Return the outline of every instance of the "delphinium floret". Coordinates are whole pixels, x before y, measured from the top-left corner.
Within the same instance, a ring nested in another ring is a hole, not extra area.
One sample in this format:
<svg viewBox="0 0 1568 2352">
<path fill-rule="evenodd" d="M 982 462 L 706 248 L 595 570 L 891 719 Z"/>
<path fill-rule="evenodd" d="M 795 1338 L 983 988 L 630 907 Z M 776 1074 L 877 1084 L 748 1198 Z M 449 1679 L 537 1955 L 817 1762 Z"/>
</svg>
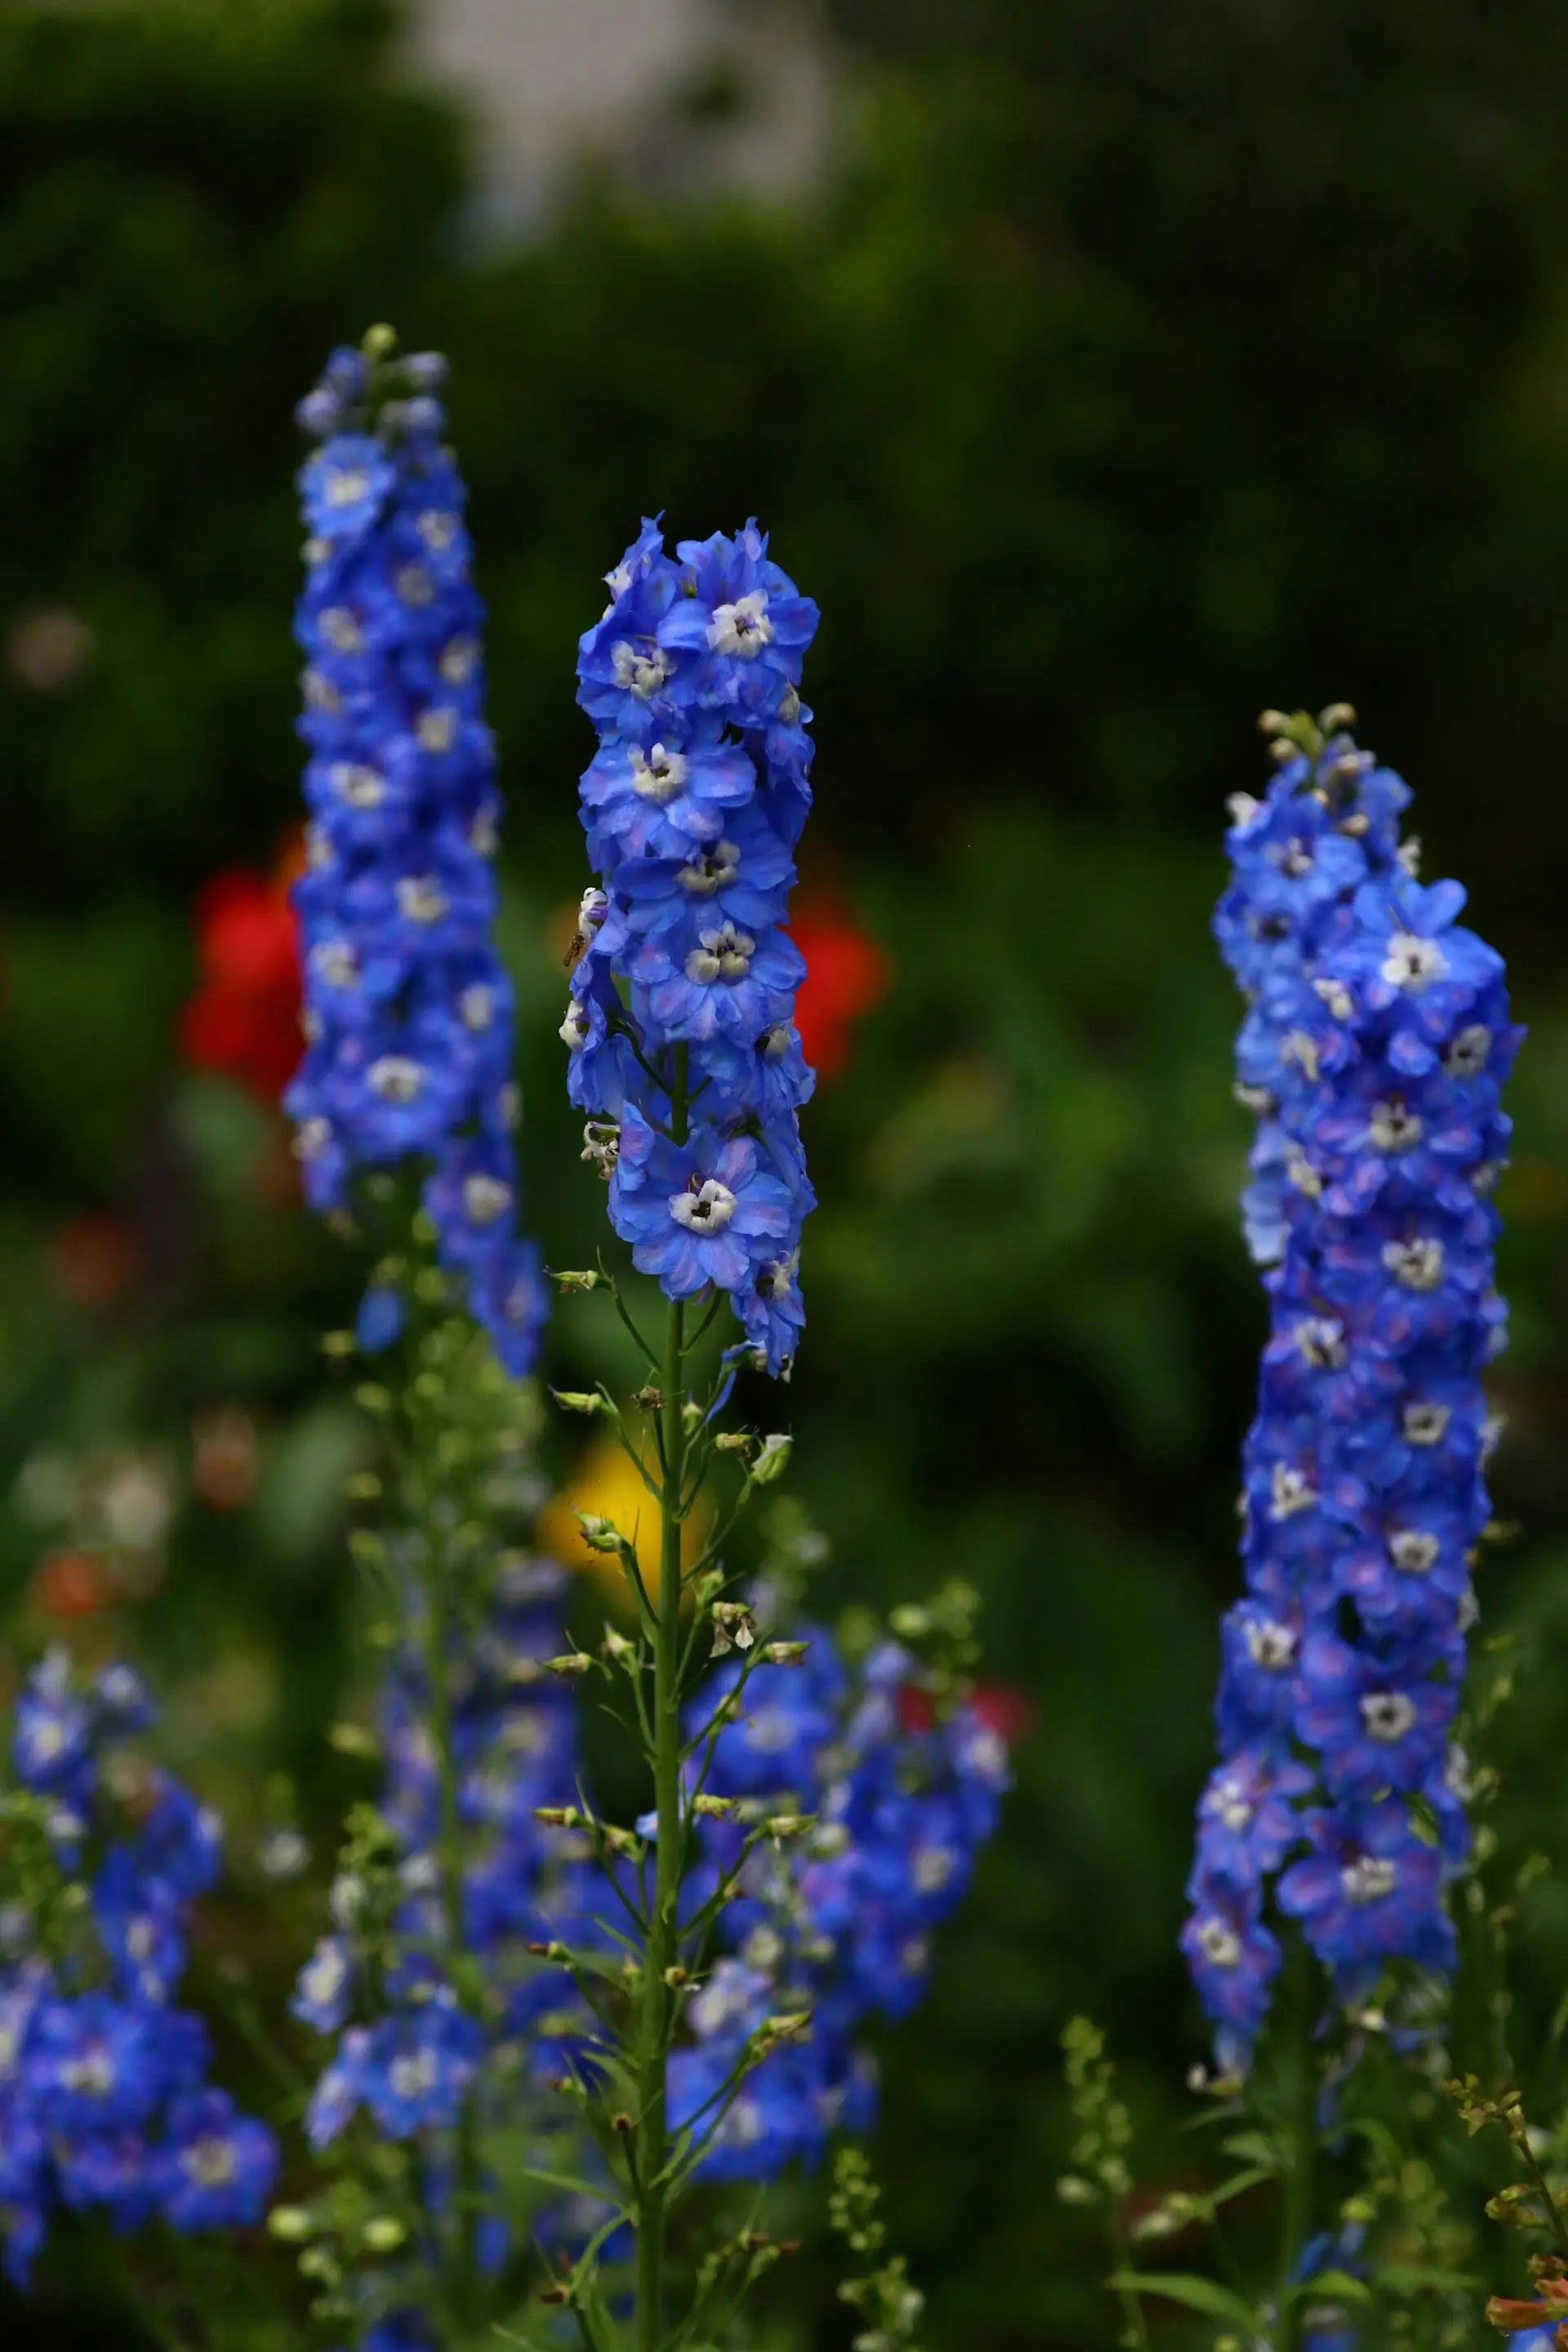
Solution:
<svg viewBox="0 0 1568 2352">
<path fill-rule="evenodd" d="M 483 605 L 472 583 L 463 480 L 445 436 L 444 363 L 436 353 L 394 358 L 389 332 L 373 330 L 363 350 L 340 349 L 298 414 L 320 446 L 300 474 L 308 572 L 295 627 L 307 658 L 300 731 L 307 744 L 308 870 L 295 887 L 304 969 L 306 1055 L 286 1095 L 309 1200 L 321 1210 L 344 1206 L 363 1173 L 409 1163 L 419 1171 L 441 1261 L 461 1280 L 471 1310 L 514 1375 L 531 1369 L 544 1314 L 536 1252 L 515 1233 L 517 1097 L 512 1073 L 513 991 L 492 943 L 499 805 L 494 744 L 484 720 Z M 401 1320 L 395 1293 L 373 1289 L 361 1319 L 365 1344 L 384 1344 Z"/>
<path fill-rule="evenodd" d="M 1505 1338 L 1492 1262 L 1499 1221 L 1489 1196 L 1507 1153 L 1509 1125 L 1499 1100 L 1521 1034 L 1510 1022 L 1500 957 L 1458 920 L 1466 895 L 1457 883 L 1419 884 L 1416 845 L 1397 833 L 1409 788 L 1355 745 L 1340 708 L 1317 721 L 1267 713 L 1279 766 L 1266 796 L 1233 803 L 1232 882 L 1215 914 L 1218 941 L 1249 1003 L 1237 1044 L 1238 1092 L 1259 1120 L 1244 1219 L 1270 1307 L 1256 1419 L 1244 1448 L 1243 1551 L 1247 1593 L 1226 1621 L 1218 1718 L 1222 1760 L 1203 1798 L 1184 1948 L 1227 2064 L 1244 2065 L 1270 2001 L 1281 1916 L 1296 1919 L 1342 1999 L 1357 1999 L 1396 1960 L 1441 1977 L 1455 1958 L 1444 1890 L 1467 1853 L 1463 1759 L 1454 1748 L 1478 1547 L 1490 1515 L 1484 1471 L 1496 1434 L 1480 1377 Z"/>
</svg>

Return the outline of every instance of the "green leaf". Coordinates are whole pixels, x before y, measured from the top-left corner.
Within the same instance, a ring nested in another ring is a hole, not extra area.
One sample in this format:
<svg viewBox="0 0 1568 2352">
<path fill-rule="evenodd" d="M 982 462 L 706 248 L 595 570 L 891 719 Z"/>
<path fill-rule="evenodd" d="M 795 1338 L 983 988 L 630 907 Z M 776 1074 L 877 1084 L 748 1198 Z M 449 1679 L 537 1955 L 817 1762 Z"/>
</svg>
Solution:
<svg viewBox="0 0 1568 2352">
<path fill-rule="evenodd" d="M 1113 2274 L 1107 2284 L 1117 2293 L 1154 2295 L 1243 2330 L 1248 2337 L 1256 2336 L 1258 2326 L 1258 2312 L 1238 2296 L 1212 2281 L 1197 2275 L 1125 2272 Z"/>
<path fill-rule="evenodd" d="M 1228 2178 L 1213 2189 L 1194 2200 L 1205 2211 L 1212 2211 L 1251 2189 L 1277 2178 L 1276 2169 L 1253 2165 Z"/>
<path fill-rule="evenodd" d="M 1364 2280 L 1341 2270 L 1327 2270 L 1294 2284 L 1289 2292 L 1289 2299 L 1295 2301 L 1352 2303 L 1366 2303 L 1373 2300 L 1372 2291 Z"/>
</svg>

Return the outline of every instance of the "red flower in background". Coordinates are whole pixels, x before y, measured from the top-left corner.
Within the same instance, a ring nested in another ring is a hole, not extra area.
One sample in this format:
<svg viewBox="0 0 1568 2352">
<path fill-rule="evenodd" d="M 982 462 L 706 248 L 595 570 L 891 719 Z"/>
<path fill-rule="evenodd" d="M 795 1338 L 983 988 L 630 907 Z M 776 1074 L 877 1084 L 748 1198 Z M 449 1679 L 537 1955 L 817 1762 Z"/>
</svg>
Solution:
<svg viewBox="0 0 1568 2352">
<path fill-rule="evenodd" d="M 1033 1699 L 1018 1686 L 1004 1683 L 982 1682 L 973 1685 L 969 1701 L 978 1720 L 1011 1749 L 1027 1737 L 1034 1727 L 1037 1713 Z M 933 1728 L 938 1717 L 931 1695 L 916 1684 L 906 1684 L 898 1690 L 897 1700 L 900 1721 L 906 1732 L 922 1732 Z"/>
<path fill-rule="evenodd" d="M 852 913 L 837 896 L 808 894 L 788 922 L 789 932 L 805 960 L 808 973 L 797 994 L 795 1018 L 805 1056 L 824 1081 L 839 1076 L 849 1059 L 851 1022 L 884 998 L 892 976 L 885 951 L 856 922 Z"/>
<path fill-rule="evenodd" d="M 268 1101 L 276 1101 L 300 1058 L 300 990 L 297 924 L 288 894 L 291 872 L 287 868 L 272 876 L 237 868 L 216 876 L 204 886 L 195 903 L 200 982 L 181 1020 L 180 1043 L 191 1064 L 234 1077 Z"/>
</svg>

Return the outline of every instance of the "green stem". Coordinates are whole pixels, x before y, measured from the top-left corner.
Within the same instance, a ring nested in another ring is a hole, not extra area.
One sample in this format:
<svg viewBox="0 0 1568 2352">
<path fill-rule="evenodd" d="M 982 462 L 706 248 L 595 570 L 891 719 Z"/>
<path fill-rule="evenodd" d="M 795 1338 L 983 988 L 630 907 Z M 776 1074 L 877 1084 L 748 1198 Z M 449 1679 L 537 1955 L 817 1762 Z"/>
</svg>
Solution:
<svg viewBox="0 0 1568 2352">
<path fill-rule="evenodd" d="M 1137 2293 L 1121 2288 L 1117 2292 L 1123 2322 L 1122 2345 L 1133 2352 L 1152 2352 L 1152 2346 L 1142 2298 Z M 1118 2272 L 1131 2267 L 1131 2258 L 1113 2212 L 1109 2233 L 1113 2265 Z"/>
<path fill-rule="evenodd" d="M 1300 2352 L 1302 2303 L 1293 2293 L 1300 2259 L 1311 2233 L 1318 2136 L 1312 2035 L 1314 2001 L 1313 1962 L 1305 1943 L 1297 1937 L 1290 1968 L 1291 2014 L 1289 2021 L 1286 2088 L 1288 2116 L 1278 2292 L 1277 2352 Z"/>
<path fill-rule="evenodd" d="M 1559 2252 L 1568 2259 L 1568 2222 L 1562 2206 L 1551 2188 L 1546 2176 L 1525 2129 L 1521 2127 L 1514 2140 L 1542 2200 L 1548 2223 L 1556 2241 Z"/>
<path fill-rule="evenodd" d="M 660 1576 L 653 1608 L 653 1763 L 657 1822 L 654 1897 L 645 1955 L 639 2034 L 640 2111 L 637 2128 L 637 2337 L 638 2352 L 663 2352 L 665 2338 L 665 2244 L 668 2213 L 668 2133 L 666 2087 L 671 1993 L 666 1976 L 677 1961 L 679 1895 L 681 1870 L 680 1723 L 681 1496 L 687 1440 L 683 1414 L 684 1307 L 676 1300 L 668 1305 L 663 1381 L 662 1430 L 665 1472 L 661 1510 Z"/>
<path fill-rule="evenodd" d="M 437 1857 L 441 1902 L 455 1990 L 465 2011 L 472 2010 L 465 1978 L 462 1854 L 458 1780 L 453 1744 L 450 1681 L 450 1625 L 446 1562 L 434 1508 L 424 1512 L 425 1650 L 431 1736 L 437 1778 L 438 1811 Z M 458 2124 L 456 2158 L 456 2266 L 453 2304 L 461 2326 L 474 2325 L 479 2278 L 478 2250 L 479 2163 L 475 2093 L 472 2088 L 463 2097 Z"/>
<path fill-rule="evenodd" d="M 638 2352 L 665 2352 L 666 2241 L 668 2208 L 667 2074 L 672 2013 L 668 1972 L 677 1963 L 679 1896 L 684 1859 L 680 1777 L 682 1540 L 688 1442 L 684 1412 L 685 1305 L 671 1299 L 667 1312 L 660 1412 L 660 1577 L 651 1611 L 653 1659 L 652 1755 L 657 1826 L 654 1896 L 646 1940 L 637 2036 L 639 2109 L 637 2120 L 635 2203 L 637 2228 L 636 2339 Z M 689 1130 L 689 1051 L 678 1046 L 670 1090 L 672 1129 L 677 1142 L 685 1142 Z"/>
</svg>

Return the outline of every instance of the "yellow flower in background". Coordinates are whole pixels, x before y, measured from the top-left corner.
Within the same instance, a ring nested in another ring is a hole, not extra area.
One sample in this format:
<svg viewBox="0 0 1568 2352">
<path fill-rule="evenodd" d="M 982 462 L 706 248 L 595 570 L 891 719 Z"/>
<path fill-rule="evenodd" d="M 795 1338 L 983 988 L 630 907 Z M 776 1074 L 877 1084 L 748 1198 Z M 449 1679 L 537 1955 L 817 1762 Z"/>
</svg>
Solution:
<svg viewBox="0 0 1568 2352">
<path fill-rule="evenodd" d="M 584 1450 L 562 1492 L 551 1499 L 540 1515 L 537 1532 L 540 1547 L 570 1569 L 595 1573 L 614 1595 L 632 1603 L 624 1571 L 616 1557 L 592 1551 L 584 1541 L 577 1512 L 604 1516 L 634 1543 L 642 1576 L 650 1596 L 657 1596 L 660 1580 L 658 1507 L 620 1444 L 611 1437 L 599 1436 Z M 689 1571 L 708 1541 L 713 1514 L 703 1497 L 682 1529 L 682 1570 Z"/>
</svg>

